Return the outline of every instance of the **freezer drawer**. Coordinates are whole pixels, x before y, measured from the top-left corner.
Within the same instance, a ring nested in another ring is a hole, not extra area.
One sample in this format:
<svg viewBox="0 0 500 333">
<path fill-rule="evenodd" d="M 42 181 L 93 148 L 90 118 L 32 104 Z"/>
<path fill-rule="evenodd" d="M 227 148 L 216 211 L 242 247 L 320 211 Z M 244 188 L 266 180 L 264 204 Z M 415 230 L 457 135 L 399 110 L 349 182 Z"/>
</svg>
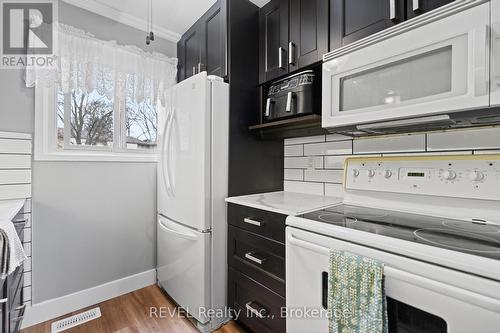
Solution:
<svg viewBox="0 0 500 333">
<path fill-rule="evenodd" d="M 203 309 L 211 308 L 210 291 L 211 276 L 210 271 L 210 233 L 201 233 L 174 222 L 164 217 L 159 216 L 157 226 L 157 267 L 158 281 L 160 285 L 174 300 L 179 305 L 184 308 L 197 320 L 203 324 L 207 323 L 210 320 L 203 315 Z"/>
</svg>

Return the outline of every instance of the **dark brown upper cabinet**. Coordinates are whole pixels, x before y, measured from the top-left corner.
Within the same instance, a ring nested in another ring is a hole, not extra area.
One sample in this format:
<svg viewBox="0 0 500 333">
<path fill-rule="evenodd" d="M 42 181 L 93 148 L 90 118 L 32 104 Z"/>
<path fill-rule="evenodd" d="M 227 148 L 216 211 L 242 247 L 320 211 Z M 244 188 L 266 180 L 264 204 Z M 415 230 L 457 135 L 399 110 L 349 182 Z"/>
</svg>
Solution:
<svg viewBox="0 0 500 333">
<path fill-rule="evenodd" d="M 259 78 L 261 83 L 274 79 L 288 73 L 288 36 L 289 0 L 272 0 L 259 10 L 259 30 L 260 36 L 259 40 L 260 46 L 260 57 L 259 61 L 260 67 L 260 73 Z"/>
<path fill-rule="evenodd" d="M 179 82 L 195 74 L 197 70 L 201 63 L 201 44 L 200 40 L 201 34 L 201 25 L 196 24 L 187 31 L 181 38 L 177 45 L 177 50 L 179 62 L 178 63 L 178 80 Z"/>
<path fill-rule="evenodd" d="M 390 27 L 405 20 L 405 0 L 331 0 L 331 17 L 330 26 L 331 30 L 330 43 L 330 49 L 334 49 L 345 45 Z"/>
<path fill-rule="evenodd" d="M 202 39 L 201 44 L 201 64 L 200 71 L 207 71 L 207 75 L 214 75 L 222 77 L 227 77 L 226 54 L 226 45 L 225 41 L 227 40 L 226 13 L 226 6 L 223 5 L 224 1 L 219 1 L 211 7 L 207 13 L 203 15 L 199 22 L 202 26 L 201 31 L 201 35 Z"/>
<path fill-rule="evenodd" d="M 321 60 L 323 55 L 328 52 L 329 38 L 328 24 L 329 20 L 329 0 L 290 0 L 289 27 L 288 63 L 290 72 L 303 68 Z"/>
<path fill-rule="evenodd" d="M 407 19 L 409 19 L 425 13 L 450 3 L 455 0 L 407 0 Z"/>
<path fill-rule="evenodd" d="M 181 81 L 193 75 L 203 71 L 207 71 L 208 75 L 215 75 L 227 78 L 227 22 L 226 18 L 227 8 L 225 0 L 219 0 L 183 35 L 177 45 L 179 62 L 178 69 L 178 81 Z"/>
</svg>

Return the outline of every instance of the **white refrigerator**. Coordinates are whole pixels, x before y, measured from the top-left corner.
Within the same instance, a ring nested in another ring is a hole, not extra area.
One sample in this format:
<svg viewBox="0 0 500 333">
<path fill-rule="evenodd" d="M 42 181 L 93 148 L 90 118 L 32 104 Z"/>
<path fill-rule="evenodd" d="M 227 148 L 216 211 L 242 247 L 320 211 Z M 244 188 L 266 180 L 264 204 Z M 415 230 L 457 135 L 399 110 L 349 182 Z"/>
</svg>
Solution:
<svg viewBox="0 0 500 333">
<path fill-rule="evenodd" d="M 229 86 L 220 77 L 208 76 L 205 71 L 173 86 L 167 93 L 166 113 L 159 121 L 160 159 L 158 166 L 158 211 L 157 234 L 157 279 L 159 284 L 178 305 L 186 310 L 197 327 L 202 332 L 212 331 L 230 318 L 226 314 L 227 258 L 226 246 L 227 242 L 226 208 L 224 199 L 227 195 L 228 183 Z M 208 314 L 209 309 L 214 310 L 213 315 Z"/>
</svg>

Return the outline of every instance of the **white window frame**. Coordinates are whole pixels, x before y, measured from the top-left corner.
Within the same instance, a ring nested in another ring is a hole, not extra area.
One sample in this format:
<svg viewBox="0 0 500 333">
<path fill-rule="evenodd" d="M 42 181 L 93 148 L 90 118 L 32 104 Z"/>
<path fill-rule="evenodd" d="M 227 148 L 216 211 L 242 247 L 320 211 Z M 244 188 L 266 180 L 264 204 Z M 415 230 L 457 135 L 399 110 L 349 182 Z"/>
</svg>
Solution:
<svg viewBox="0 0 500 333">
<path fill-rule="evenodd" d="M 123 127 L 125 114 L 120 111 L 120 103 L 125 102 L 118 100 L 115 95 L 113 106 L 114 111 L 113 118 L 113 146 L 108 149 L 100 147 L 74 147 L 62 149 L 58 149 L 57 144 L 57 87 L 45 87 L 41 85 L 36 85 L 35 90 L 35 120 L 34 143 L 34 160 L 39 161 L 85 161 L 108 162 L 158 162 L 157 147 L 148 151 L 125 148 L 125 138 L 120 134 L 125 132 Z M 158 111 L 158 119 L 163 109 L 161 106 L 157 105 Z"/>
</svg>

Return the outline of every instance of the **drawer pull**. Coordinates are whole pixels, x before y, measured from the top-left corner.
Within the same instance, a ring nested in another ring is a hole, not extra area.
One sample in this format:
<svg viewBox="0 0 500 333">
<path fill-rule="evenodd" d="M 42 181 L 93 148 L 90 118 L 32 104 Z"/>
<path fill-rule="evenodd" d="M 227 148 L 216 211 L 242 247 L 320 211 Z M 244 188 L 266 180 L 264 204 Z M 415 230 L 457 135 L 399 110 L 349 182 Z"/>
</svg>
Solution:
<svg viewBox="0 0 500 333">
<path fill-rule="evenodd" d="M 247 217 L 242 220 L 246 223 L 260 227 L 264 225 L 264 222 L 258 221 Z"/>
<path fill-rule="evenodd" d="M 20 311 L 24 310 L 24 309 L 26 306 L 26 304 L 19 306 L 14 309 L 16 311 Z"/>
<path fill-rule="evenodd" d="M 266 258 L 260 258 L 256 256 L 254 252 L 249 252 L 245 254 L 245 258 L 250 260 L 260 265 L 262 265 L 266 260 Z"/>
<path fill-rule="evenodd" d="M 267 316 L 268 312 L 265 308 L 259 305 L 255 302 L 251 301 L 247 303 L 246 304 L 246 308 L 249 313 L 253 314 L 257 317 L 263 319 Z"/>
</svg>

